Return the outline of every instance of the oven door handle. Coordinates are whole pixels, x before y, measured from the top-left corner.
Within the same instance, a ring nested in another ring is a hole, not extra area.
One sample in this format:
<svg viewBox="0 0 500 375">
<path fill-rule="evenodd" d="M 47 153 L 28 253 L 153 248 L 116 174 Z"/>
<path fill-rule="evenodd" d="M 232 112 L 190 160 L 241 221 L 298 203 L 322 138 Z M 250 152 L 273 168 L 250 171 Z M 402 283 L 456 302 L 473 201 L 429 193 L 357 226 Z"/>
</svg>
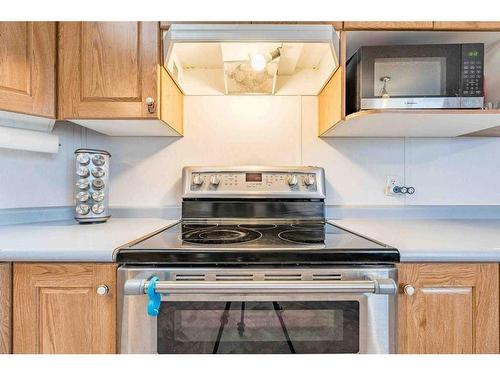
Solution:
<svg viewBox="0 0 500 375">
<path fill-rule="evenodd" d="M 383 294 L 387 295 L 396 294 L 397 290 L 397 285 L 393 279 L 373 279 L 371 280 L 335 281 L 304 281 L 300 282 L 278 281 L 269 282 L 263 281 L 219 281 L 215 282 L 207 281 L 156 281 L 155 292 L 159 294 L 173 295 L 174 294 L 222 294 L 229 295 L 252 294 L 291 294 L 299 292 L 302 293 L 326 293 L 330 294 L 335 293 L 363 294 L 367 293 L 372 294 Z M 137 295 L 146 294 L 148 289 L 149 283 L 149 279 L 130 279 L 125 282 L 124 289 L 124 295 Z"/>
</svg>

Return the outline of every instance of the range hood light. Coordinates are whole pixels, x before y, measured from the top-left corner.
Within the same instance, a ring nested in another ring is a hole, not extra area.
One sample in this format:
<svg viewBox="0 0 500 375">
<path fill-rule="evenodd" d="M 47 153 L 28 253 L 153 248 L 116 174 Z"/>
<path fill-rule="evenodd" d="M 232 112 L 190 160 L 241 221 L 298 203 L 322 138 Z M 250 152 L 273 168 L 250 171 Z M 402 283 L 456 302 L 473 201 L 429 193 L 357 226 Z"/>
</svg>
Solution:
<svg viewBox="0 0 500 375">
<path fill-rule="evenodd" d="M 258 71 L 263 71 L 266 67 L 268 63 L 274 60 L 279 57 L 281 56 L 280 48 L 277 48 L 270 53 L 263 55 L 265 54 L 255 54 L 250 56 L 250 64 L 253 70 Z"/>
<path fill-rule="evenodd" d="M 266 58 L 263 54 L 257 54 L 250 56 L 250 64 L 253 70 L 258 71 L 263 71 L 266 67 L 268 62 Z"/>
</svg>

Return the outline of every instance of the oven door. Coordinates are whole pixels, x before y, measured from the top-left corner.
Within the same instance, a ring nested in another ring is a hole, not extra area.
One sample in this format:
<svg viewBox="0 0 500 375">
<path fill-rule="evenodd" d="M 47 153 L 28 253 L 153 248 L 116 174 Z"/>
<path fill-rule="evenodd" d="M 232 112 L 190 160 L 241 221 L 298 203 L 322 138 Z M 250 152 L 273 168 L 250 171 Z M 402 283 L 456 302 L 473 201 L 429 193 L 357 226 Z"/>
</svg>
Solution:
<svg viewBox="0 0 500 375">
<path fill-rule="evenodd" d="M 395 321 L 395 295 L 396 285 L 392 279 L 384 279 L 377 288 L 372 286 L 370 279 L 329 282 L 266 282 L 262 283 L 248 282 L 234 282 L 200 283 L 159 281 L 156 287 L 162 297 L 158 316 L 149 316 L 147 312 L 148 298 L 144 293 L 144 283 L 147 279 L 131 278 L 123 281 L 124 285 L 120 299 L 120 352 L 125 353 L 152 353 L 191 354 L 214 353 L 260 354 L 265 353 L 395 353 L 394 325 Z M 139 281 L 143 286 L 137 287 Z"/>
<path fill-rule="evenodd" d="M 225 301 L 167 301 L 162 301 L 160 312 L 157 318 L 157 353 L 176 353 L 251 354 L 332 353 L 358 353 L 360 349 L 360 319 L 367 317 L 359 300 L 310 300 L 309 296 L 304 296 L 296 301 L 275 297 L 270 300 L 260 298 L 249 301 L 237 296 L 231 296 Z"/>
<path fill-rule="evenodd" d="M 406 45 L 394 46 L 362 47 L 361 54 L 361 109 L 390 108 L 460 108 L 461 58 L 461 49 L 460 44 L 428 45 Z"/>
</svg>

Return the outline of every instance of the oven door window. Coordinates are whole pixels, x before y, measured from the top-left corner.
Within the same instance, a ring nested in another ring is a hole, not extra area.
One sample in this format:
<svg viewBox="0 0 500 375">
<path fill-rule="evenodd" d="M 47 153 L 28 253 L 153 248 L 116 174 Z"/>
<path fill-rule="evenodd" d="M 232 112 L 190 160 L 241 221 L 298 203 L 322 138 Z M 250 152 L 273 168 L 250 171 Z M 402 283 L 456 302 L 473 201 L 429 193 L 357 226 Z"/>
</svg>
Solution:
<svg viewBox="0 0 500 375">
<path fill-rule="evenodd" d="M 166 301 L 161 304 L 160 313 L 157 319 L 157 345 L 158 353 L 233 353 L 237 354 L 250 353 L 254 354 L 267 353 L 359 353 L 359 343 L 360 309 L 358 301 L 259 302 L 172 302 Z"/>
<path fill-rule="evenodd" d="M 461 54 L 459 45 L 436 45 L 410 46 L 394 46 L 370 47 L 363 50 L 362 59 L 362 66 L 363 82 L 362 93 L 364 98 L 397 98 L 426 97 L 454 97 L 459 95 Z"/>
</svg>

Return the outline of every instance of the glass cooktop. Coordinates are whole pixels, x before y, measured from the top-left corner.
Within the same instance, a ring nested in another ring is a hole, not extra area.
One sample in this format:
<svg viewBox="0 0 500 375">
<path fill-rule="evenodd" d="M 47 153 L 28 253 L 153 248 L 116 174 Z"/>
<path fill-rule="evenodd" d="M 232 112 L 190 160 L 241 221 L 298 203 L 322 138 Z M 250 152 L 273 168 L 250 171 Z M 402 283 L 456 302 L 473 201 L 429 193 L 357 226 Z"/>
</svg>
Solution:
<svg viewBox="0 0 500 375">
<path fill-rule="evenodd" d="M 132 263 L 169 263 L 218 264 L 231 263 L 254 264 L 273 263 L 286 264 L 295 263 L 299 264 L 325 262 L 339 263 L 368 262 L 382 263 L 399 261 L 399 254 L 397 250 L 324 222 L 272 222 L 258 223 L 216 222 L 195 222 L 183 221 L 150 236 L 129 246 L 119 249 L 116 255 L 117 262 Z"/>
</svg>

